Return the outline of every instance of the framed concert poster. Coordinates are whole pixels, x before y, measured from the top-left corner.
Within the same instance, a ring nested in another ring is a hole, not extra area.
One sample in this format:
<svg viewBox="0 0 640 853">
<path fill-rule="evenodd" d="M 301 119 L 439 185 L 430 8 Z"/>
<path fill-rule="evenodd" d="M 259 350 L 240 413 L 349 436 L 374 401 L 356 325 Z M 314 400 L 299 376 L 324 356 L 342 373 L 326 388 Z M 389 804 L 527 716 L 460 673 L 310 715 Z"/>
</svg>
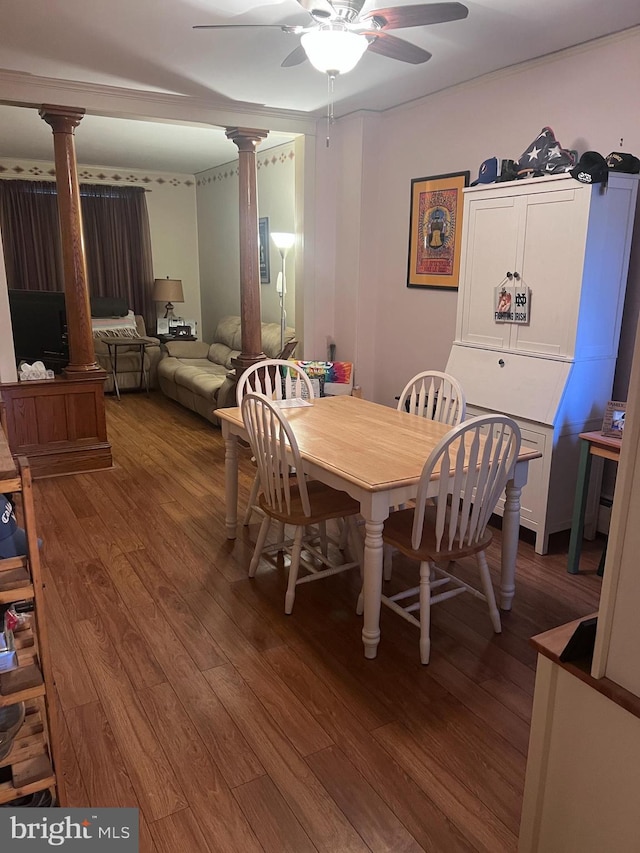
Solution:
<svg viewBox="0 0 640 853">
<path fill-rule="evenodd" d="M 469 183 L 469 171 L 412 179 L 407 287 L 458 289 L 461 247 L 463 205 L 463 190 Z"/>
</svg>

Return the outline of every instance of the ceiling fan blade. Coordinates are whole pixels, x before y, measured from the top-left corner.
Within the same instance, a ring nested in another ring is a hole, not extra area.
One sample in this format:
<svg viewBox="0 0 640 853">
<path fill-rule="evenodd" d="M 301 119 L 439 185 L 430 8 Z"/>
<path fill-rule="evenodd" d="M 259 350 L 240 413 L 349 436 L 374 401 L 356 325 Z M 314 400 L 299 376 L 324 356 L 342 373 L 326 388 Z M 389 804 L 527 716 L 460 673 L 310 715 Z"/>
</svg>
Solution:
<svg viewBox="0 0 640 853">
<path fill-rule="evenodd" d="M 277 24 L 221 24 L 219 25 L 193 25 L 192 29 L 218 29 L 241 28 L 274 28 L 286 31 L 292 31 L 294 32 L 298 29 L 294 27 L 287 27 Z"/>
<path fill-rule="evenodd" d="M 368 50 L 390 58 L 413 64 L 418 64 L 426 62 L 431 58 L 432 54 L 425 50 L 409 42 L 381 31 L 374 33 L 367 33 L 367 38 L 374 37 L 370 42 Z"/>
<path fill-rule="evenodd" d="M 329 0 L 298 0 L 299 5 L 316 19 L 329 19 L 335 15 L 335 10 Z"/>
<path fill-rule="evenodd" d="M 443 2 L 438 3 L 411 5 L 372 10 L 360 18 L 360 22 L 364 23 L 373 19 L 380 25 L 383 30 L 400 28 L 415 27 L 453 21 L 466 18 L 468 14 L 468 8 L 459 2 Z"/>
<path fill-rule="evenodd" d="M 307 55 L 302 45 L 298 45 L 281 63 L 281 67 L 290 67 L 298 65 L 307 60 Z"/>
</svg>

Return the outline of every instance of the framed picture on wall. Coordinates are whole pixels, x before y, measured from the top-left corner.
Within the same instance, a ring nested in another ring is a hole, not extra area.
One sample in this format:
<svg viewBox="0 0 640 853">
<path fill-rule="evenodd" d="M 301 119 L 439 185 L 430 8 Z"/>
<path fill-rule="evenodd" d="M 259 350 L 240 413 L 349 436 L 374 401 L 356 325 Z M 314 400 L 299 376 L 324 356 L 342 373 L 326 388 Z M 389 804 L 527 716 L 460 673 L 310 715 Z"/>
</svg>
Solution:
<svg viewBox="0 0 640 853">
<path fill-rule="evenodd" d="M 411 180 L 411 196 L 407 287 L 457 289 L 459 277 L 463 204 L 463 188 L 468 186 L 470 172 L 466 171 L 416 179 Z"/>
<path fill-rule="evenodd" d="M 269 232 L 269 221 L 268 217 L 259 218 L 259 257 L 260 279 L 261 283 L 270 283 Z"/>
</svg>

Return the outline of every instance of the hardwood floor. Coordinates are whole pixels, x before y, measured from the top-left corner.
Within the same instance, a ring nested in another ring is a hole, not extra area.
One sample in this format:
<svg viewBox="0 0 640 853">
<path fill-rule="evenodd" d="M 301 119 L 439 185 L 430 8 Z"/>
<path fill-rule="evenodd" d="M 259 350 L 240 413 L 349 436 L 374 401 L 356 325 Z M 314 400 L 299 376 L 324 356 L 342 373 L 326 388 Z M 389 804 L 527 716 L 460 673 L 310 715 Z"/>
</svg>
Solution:
<svg viewBox="0 0 640 853">
<path fill-rule="evenodd" d="M 140 806 L 142 851 L 207 853 L 404 851 L 515 851 L 517 842 L 535 672 L 535 656 L 529 636 L 596 610 L 601 583 L 596 573 L 602 542 L 584 543 L 582 575 L 566 574 L 566 542 L 545 558 L 535 555 L 531 544 L 520 542 L 515 609 L 503 617 L 503 634 L 494 636 L 483 602 L 461 595 L 433 609 L 431 664 L 420 666 L 417 630 L 383 608 L 381 645 L 375 662 L 363 659 L 360 619 L 355 614 L 358 574 L 347 573 L 299 588 L 292 616 L 284 616 L 285 570 L 264 566 L 251 581 L 246 573 L 258 524 L 245 529 L 234 543 L 226 539 L 224 527 L 224 447 L 219 430 L 155 392 L 107 400 L 108 429 L 116 465 L 113 470 L 37 481 L 35 495 L 45 574 L 52 652 L 63 730 L 61 759 L 71 806 Z M 240 499 L 244 507 L 254 474 L 247 451 L 241 453 Z M 498 576 L 500 534 L 498 530 L 488 556 L 495 582 Z M 410 568 L 397 563 L 392 585 Z"/>
</svg>

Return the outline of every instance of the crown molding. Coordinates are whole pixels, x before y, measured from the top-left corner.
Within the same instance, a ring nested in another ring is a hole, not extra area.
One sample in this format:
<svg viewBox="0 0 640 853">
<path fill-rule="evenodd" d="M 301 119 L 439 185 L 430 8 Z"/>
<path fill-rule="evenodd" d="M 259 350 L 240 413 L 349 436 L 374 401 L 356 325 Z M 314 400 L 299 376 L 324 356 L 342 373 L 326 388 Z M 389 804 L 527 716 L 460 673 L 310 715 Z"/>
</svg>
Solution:
<svg viewBox="0 0 640 853">
<path fill-rule="evenodd" d="M 317 118 L 306 113 L 297 111 L 284 111 L 258 104 L 239 102 L 221 97 L 202 98 L 38 76 L 0 68 L 0 103 L 24 107 L 39 108 L 44 103 L 57 103 L 82 108 L 90 114 L 132 119 L 212 125 L 222 127 L 245 126 L 286 133 L 298 133 L 315 136 Z"/>
</svg>

